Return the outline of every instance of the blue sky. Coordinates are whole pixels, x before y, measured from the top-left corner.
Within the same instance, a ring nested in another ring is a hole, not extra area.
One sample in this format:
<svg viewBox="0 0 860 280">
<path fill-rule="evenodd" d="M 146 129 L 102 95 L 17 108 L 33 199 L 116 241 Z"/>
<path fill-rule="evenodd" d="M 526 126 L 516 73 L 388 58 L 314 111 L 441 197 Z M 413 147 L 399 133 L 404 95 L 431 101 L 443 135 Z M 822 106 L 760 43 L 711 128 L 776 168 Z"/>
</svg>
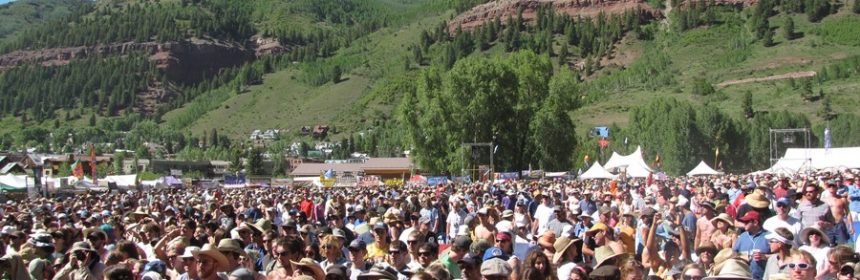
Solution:
<svg viewBox="0 0 860 280">
<path fill-rule="evenodd" d="M 5 4 L 13 1 L 15 0 L 0 0 L 0 4 Z"/>
</svg>

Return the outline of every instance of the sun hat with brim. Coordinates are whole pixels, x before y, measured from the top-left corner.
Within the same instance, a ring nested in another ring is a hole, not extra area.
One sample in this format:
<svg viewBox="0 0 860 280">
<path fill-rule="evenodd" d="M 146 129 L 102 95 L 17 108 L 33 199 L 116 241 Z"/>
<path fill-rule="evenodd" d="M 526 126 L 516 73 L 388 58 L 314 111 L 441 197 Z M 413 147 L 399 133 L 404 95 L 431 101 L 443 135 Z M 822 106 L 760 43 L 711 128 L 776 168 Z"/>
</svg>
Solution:
<svg viewBox="0 0 860 280">
<path fill-rule="evenodd" d="M 606 265 L 618 265 L 621 261 L 626 255 L 626 253 L 617 253 L 612 251 L 607 247 L 608 250 L 595 250 L 595 257 L 596 263 L 595 268 L 600 267 Z"/>
<path fill-rule="evenodd" d="M 602 266 L 597 266 L 592 272 L 587 275 L 591 278 L 615 278 L 620 276 L 620 267 L 613 265 L 606 265 Z"/>
<path fill-rule="evenodd" d="M 706 251 L 710 252 L 712 256 L 716 255 L 718 253 L 718 249 L 716 248 L 715 244 L 710 241 L 703 241 L 695 250 L 696 254 L 701 254 L 701 252 Z"/>
<path fill-rule="evenodd" d="M 744 260 L 735 258 L 724 261 L 721 268 L 716 275 L 703 278 L 703 280 L 730 279 L 736 279 L 753 280 L 751 270 L 748 264 Z"/>
<path fill-rule="evenodd" d="M 482 276 L 510 276 L 512 272 L 512 268 L 506 261 L 501 259 L 496 258 L 485 261 L 481 264 L 480 272 Z"/>
<path fill-rule="evenodd" d="M 54 247 L 52 235 L 51 235 L 47 233 L 39 232 L 41 233 L 35 233 L 30 235 L 31 239 L 27 242 L 29 243 L 35 247 L 40 248 L 47 248 Z"/>
<path fill-rule="evenodd" d="M 310 269 L 314 274 L 314 278 L 317 279 L 324 279 L 325 277 L 325 273 L 319 265 L 313 259 L 309 258 L 303 258 L 300 261 L 296 262 L 291 260 L 290 263 L 291 263 L 296 267 L 304 267 Z"/>
<path fill-rule="evenodd" d="M 223 253 L 226 252 L 234 253 L 238 254 L 242 256 L 246 256 L 246 252 L 242 249 L 238 241 L 233 239 L 223 239 L 218 242 L 217 250 Z"/>
<path fill-rule="evenodd" d="M 830 242 L 830 241 L 827 235 L 820 229 L 816 226 L 809 226 L 811 227 L 804 228 L 800 233 L 800 238 L 804 245 L 810 245 L 809 236 L 810 234 L 814 233 L 818 234 L 821 238 L 822 240 L 821 244 L 825 246 L 829 246 Z"/>
<path fill-rule="evenodd" d="M 598 231 L 604 231 L 608 230 L 608 227 L 603 223 L 599 223 L 595 224 L 590 228 L 586 231 L 586 234 L 592 234 L 597 232 Z"/>
<path fill-rule="evenodd" d="M 713 271 L 717 273 L 725 262 L 727 260 L 735 258 L 739 255 L 738 254 L 734 252 L 732 248 L 725 248 L 721 250 L 713 257 L 714 262 Z"/>
<path fill-rule="evenodd" d="M 251 224 L 249 224 L 249 227 L 254 230 L 260 233 L 265 233 L 271 231 L 273 227 L 271 221 L 267 219 L 261 219 L 256 222 L 257 223 Z"/>
<path fill-rule="evenodd" d="M 133 216 L 148 216 L 151 215 L 147 212 L 145 207 L 138 207 L 135 211 L 130 214 Z"/>
<path fill-rule="evenodd" d="M 753 193 L 745 197 L 745 202 L 754 208 L 766 208 L 770 206 L 770 201 L 760 193 L 756 192 Z"/>
<path fill-rule="evenodd" d="M 558 263 L 564 256 L 567 249 L 571 247 L 574 243 L 575 240 L 563 235 L 556 240 L 553 245 L 555 251 L 552 258 L 552 263 Z"/>
<path fill-rule="evenodd" d="M 358 279 L 367 280 L 381 279 L 388 280 L 398 280 L 397 272 L 394 268 L 385 264 L 376 264 L 371 269 L 358 275 L 357 277 Z"/>
<path fill-rule="evenodd" d="M 205 244 L 201 249 L 195 252 L 192 252 L 194 257 L 205 256 L 212 258 L 216 263 L 216 271 L 225 271 L 229 269 L 229 262 L 227 258 L 214 246 L 210 244 Z"/>
<path fill-rule="evenodd" d="M 729 227 L 734 227 L 734 224 L 731 217 L 728 214 L 724 213 L 720 213 L 719 215 L 711 219 L 710 221 L 714 226 L 715 228 L 717 225 L 717 221 L 721 221 L 725 222 L 728 226 Z"/>
<path fill-rule="evenodd" d="M 199 251 L 200 251 L 201 248 L 196 246 L 189 246 L 187 247 L 186 247 L 182 255 L 178 256 L 180 258 L 193 258 L 195 253 Z"/>
</svg>

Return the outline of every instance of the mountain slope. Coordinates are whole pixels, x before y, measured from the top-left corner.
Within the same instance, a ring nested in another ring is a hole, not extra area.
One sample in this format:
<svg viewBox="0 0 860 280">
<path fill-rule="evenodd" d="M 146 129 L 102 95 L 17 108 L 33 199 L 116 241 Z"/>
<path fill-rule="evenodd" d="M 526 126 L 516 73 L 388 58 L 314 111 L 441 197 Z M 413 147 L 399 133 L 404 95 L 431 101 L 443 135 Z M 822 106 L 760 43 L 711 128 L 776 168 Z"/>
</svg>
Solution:
<svg viewBox="0 0 860 280">
<path fill-rule="evenodd" d="M 65 16 L 71 13 L 75 9 L 82 5 L 86 0 L 20 0 L 0 5 L 0 43 L 18 31 L 40 23 Z"/>
</svg>

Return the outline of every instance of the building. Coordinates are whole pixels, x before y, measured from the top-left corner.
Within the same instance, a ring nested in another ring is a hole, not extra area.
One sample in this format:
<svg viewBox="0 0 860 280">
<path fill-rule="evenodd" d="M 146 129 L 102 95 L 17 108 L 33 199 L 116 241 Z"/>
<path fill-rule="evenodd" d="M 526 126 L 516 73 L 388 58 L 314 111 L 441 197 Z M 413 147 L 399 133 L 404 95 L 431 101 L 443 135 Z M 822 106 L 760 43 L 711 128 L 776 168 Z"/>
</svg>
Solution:
<svg viewBox="0 0 860 280">
<path fill-rule="evenodd" d="M 61 169 L 71 170 L 71 165 L 79 161 L 83 166 L 82 170 L 85 176 L 92 176 L 92 171 L 90 167 L 91 157 L 88 155 L 76 155 L 70 154 L 68 155 L 56 155 L 46 156 L 42 158 L 42 163 L 44 168 L 43 173 L 44 176 L 53 176 L 60 173 Z M 96 156 L 95 161 L 96 165 L 106 164 L 110 165 L 113 160 L 112 156 Z M 102 176 L 107 174 L 101 174 Z"/>
<path fill-rule="evenodd" d="M 348 174 L 370 176 L 379 176 L 384 179 L 405 179 L 411 176 L 417 169 L 410 158 L 369 158 L 364 160 L 358 161 L 330 162 L 326 163 L 302 163 L 295 168 L 290 174 L 295 177 L 307 177 L 318 176 L 327 170 L 334 170 L 336 175 Z"/>
<path fill-rule="evenodd" d="M 124 174 L 131 174 L 137 172 L 145 172 L 149 170 L 150 161 L 147 159 L 137 159 L 137 165 L 135 169 L 135 159 L 123 159 L 122 167 Z"/>
</svg>

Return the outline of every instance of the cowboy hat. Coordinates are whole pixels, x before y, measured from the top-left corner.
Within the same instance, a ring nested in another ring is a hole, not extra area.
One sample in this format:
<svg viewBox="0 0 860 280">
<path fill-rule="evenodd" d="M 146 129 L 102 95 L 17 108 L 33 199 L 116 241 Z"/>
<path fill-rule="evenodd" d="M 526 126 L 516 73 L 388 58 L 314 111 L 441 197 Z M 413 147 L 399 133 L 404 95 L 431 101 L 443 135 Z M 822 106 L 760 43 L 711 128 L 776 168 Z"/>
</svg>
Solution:
<svg viewBox="0 0 860 280">
<path fill-rule="evenodd" d="M 69 251 L 71 252 L 82 251 L 89 251 L 95 253 L 97 253 L 97 251 L 93 249 L 91 245 L 87 242 L 81 241 L 77 242 L 75 242 Z"/>
<path fill-rule="evenodd" d="M 821 236 L 822 242 L 821 244 L 825 246 L 829 246 L 830 242 L 830 241 L 827 235 L 821 230 L 816 226 L 811 226 L 804 229 L 800 232 L 801 241 L 802 241 L 804 245 L 810 245 L 809 236 L 810 234 L 815 233 Z"/>
<path fill-rule="evenodd" d="M 192 251 L 193 256 L 197 257 L 202 256 L 206 256 L 212 258 L 216 263 L 216 271 L 226 271 L 229 266 L 229 262 L 225 256 L 219 251 L 217 247 L 213 246 L 210 244 L 205 244 L 200 250 L 196 251 Z"/>
<path fill-rule="evenodd" d="M 226 252 L 234 253 L 238 254 L 242 256 L 246 256 L 246 252 L 241 248 L 238 241 L 233 239 L 223 239 L 219 241 L 217 248 L 218 251 L 223 253 Z"/>
<path fill-rule="evenodd" d="M 736 258 L 726 260 L 721 269 L 717 273 L 717 275 L 706 277 L 702 280 L 729 279 L 746 279 L 753 280 L 751 270 L 748 263 L 746 261 Z"/>
<path fill-rule="evenodd" d="M 607 247 L 606 250 L 600 250 L 599 248 L 595 250 L 595 257 L 596 263 L 595 268 L 597 268 L 606 265 L 616 265 L 621 262 L 626 253 L 616 253 L 611 249 Z"/>
<path fill-rule="evenodd" d="M 357 279 L 365 280 L 380 279 L 390 280 L 394 280 L 398 279 L 397 271 L 392 267 L 386 264 L 382 263 L 377 263 L 379 264 L 374 265 L 371 269 L 358 275 Z"/>
<path fill-rule="evenodd" d="M 313 276 L 315 280 L 320 280 L 325 278 L 325 273 L 319 265 L 313 259 L 309 258 L 302 258 L 299 262 L 289 261 L 296 267 L 304 267 L 309 269 L 313 272 L 314 276 Z"/>
<path fill-rule="evenodd" d="M 138 207 L 135 211 L 131 213 L 131 215 L 136 216 L 149 216 L 149 214 L 145 207 L 141 207 Z"/>
<path fill-rule="evenodd" d="M 728 214 L 724 213 L 720 213 L 719 215 L 711 219 L 710 221 L 714 226 L 715 228 L 717 225 L 717 221 L 722 221 L 726 223 L 729 227 L 733 227 L 734 225 L 732 219 Z"/>
<path fill-rule="evenodd" d="M 579 239 L 572 239 L 566 236 L 562 236 L 555 241 L 553 245 L 555 252 L 552 258 L 552 263 L 559 263 L 559 262 L 565 254 L 567 249 L 568 249 Z"/>
<path fill-rule="evenodd" d="M 753 192 L 753 193 L 745 197 L 745 202 L 751 206 L 755 208 L 766 208 L 770 206 L 770 201 L 762 194 L 758 192 Z"/>
<path fill-rule="evenodd" d="M 702 251 L 708 251 L 710 252 L 712 256 L 717 254 L 718 250 L 715 245 L 715 244 L 710 241 L 703 241 L 695 250 L 696 254 L 701 254 Z"/>
<path fill-rule="evenodd" d="M 270 220 L 266 219 L 261 219 L 256 222 L 256 223 L 247 225 L 251 228 L 256 231 L 261 233 L 265 233 L 271 231 L 272 229 L 272 223 Z"/>
<path fill-rule="evenodd" d="M 737 257 L 737 253 L 734 252 L 732 248 L 725 248 L 721 250 L 713 257 L 714 262 L 713 271 L 715 274 L 719 272 L 726 260 L 731 259 Z"/>
</svg>

